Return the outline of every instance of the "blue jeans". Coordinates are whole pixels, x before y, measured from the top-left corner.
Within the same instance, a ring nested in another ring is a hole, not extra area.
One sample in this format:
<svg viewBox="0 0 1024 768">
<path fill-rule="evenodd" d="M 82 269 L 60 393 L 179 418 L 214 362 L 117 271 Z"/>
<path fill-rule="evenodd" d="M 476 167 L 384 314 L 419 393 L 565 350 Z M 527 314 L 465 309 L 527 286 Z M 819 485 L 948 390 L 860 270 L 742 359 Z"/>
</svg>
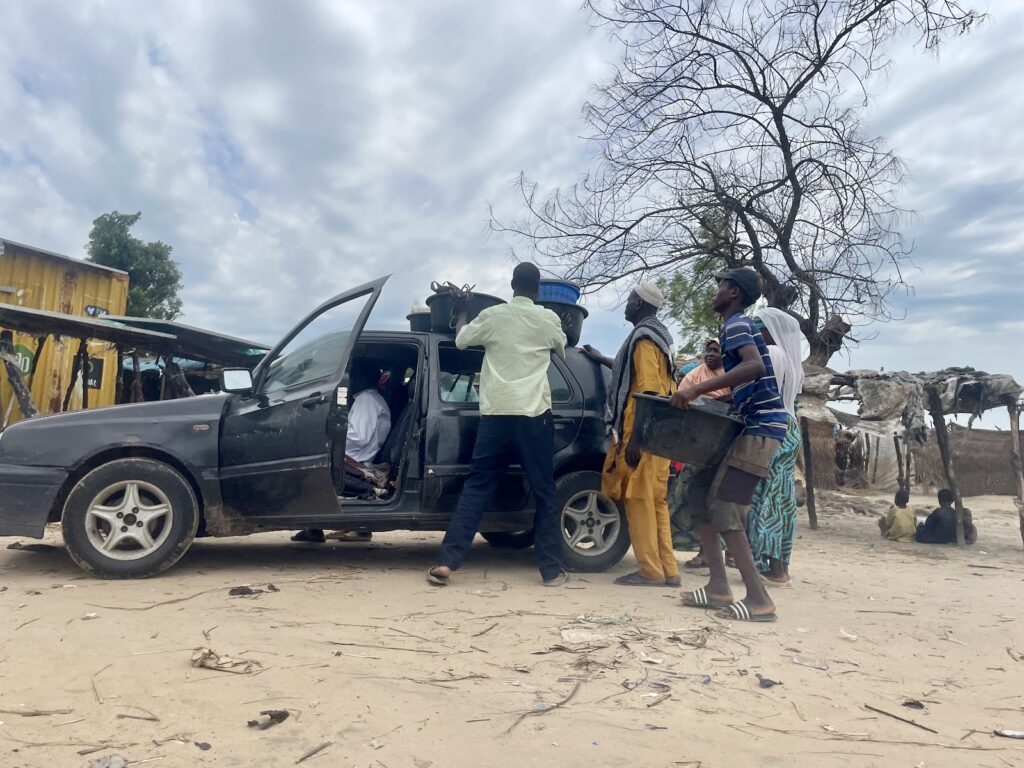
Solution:
<svg viewBox="0 0 1024 768">
<path fill-rule="evenodd" d="M 439 563 L 455 570 L 465 562 L 484 512 L 490 509 L 498 483 L 514 459 L 519 461 L 529 482 L 535 499 L 534 548 L 538 567 L 544 581 L 553 578 L 561 572 L 559 511 L 557 507 L 557 494 L 553 474 L 553 452 L 554 428 L 552 415 L 549 411 L 537 417 L 515 416 L 481 416 L 469 473 L 442 544 Z"/>
</svg>

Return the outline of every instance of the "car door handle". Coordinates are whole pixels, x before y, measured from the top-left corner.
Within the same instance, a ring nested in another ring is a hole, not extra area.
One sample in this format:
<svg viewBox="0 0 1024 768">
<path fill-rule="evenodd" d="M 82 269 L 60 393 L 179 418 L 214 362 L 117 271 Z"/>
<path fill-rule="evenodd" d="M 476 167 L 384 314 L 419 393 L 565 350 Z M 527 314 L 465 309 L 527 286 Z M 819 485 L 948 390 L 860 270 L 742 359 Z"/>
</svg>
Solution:
<svg viewBox="0 0 1024 768">
<path fill-rule="evenodd" d="M 326 402 L 326 398 L 320 393 L 315 393 L 315 394 L 302 401 L 302 407 L 311 410 Z"/>
</svg>

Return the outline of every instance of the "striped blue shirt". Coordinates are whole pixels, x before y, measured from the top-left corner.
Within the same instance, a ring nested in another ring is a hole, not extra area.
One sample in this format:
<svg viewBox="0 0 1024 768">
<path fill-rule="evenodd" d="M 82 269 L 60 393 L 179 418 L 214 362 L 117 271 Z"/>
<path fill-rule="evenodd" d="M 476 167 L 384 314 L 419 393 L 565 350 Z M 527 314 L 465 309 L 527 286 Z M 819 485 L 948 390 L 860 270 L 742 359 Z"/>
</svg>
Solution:
<svg viewBox="0 0 1024 768">
<path fill-rule="evenodd" d="M 732 410 L 745 421 L 744 434 L 783 441 L 788 425 L 788 417 L 781 398 L 773 367 L 767 347 L 761 334 L 750 318 L 738 313 L 726 320 L 720 339 L 724 368 L 728 373 L 742 361 L 739 351 L 743 346 L 756 345 L 766 372 L 761 378 L 734 388 L 732 392 Z"/>
</svg>

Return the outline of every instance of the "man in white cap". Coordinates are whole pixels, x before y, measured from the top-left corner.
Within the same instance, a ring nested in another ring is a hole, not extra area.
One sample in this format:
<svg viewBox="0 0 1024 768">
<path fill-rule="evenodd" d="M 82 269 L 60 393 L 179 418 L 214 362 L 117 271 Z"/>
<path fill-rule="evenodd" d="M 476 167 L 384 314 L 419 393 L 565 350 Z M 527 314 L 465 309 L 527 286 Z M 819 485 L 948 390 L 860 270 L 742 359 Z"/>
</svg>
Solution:
<svg viewBox="0 0 1024 768">
<path fill-rule="evenodd" d="M 656 316 L 664 300 L 660 290 L 653 284 L 641 283 L 631 292 L 625 308 L 625 318 L 635 326 L 613 362 L 588 346 L 583 351 L 593 359 L 613 369 L 608 395 L 606 420 L 611 434 L 611 443 L 604 467 L 602 489 L 607 496 L 624 502 L 634 554 L 638 563 L 638 571 L 617 578 L 615 583 L 630 586 L 678 586 L 680 582 L 679 569 L 673 550 L 666 497 L 670 460 L 641 452 L 633 437 L 635 409 L 632 393 L 648 393 L 669 396 L 674 391 L 672 337 Z"/>
</svg>

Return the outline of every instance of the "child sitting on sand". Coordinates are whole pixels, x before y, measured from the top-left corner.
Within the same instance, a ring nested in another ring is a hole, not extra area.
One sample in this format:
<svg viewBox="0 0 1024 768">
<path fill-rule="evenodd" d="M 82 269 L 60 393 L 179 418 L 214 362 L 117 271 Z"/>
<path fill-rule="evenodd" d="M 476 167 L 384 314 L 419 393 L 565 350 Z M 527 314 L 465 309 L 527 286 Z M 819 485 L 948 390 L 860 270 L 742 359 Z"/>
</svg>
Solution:
<svg viewBox="0 0 1024 768">
<path fill-rule="evenodd" d="M 907 489 L 902 488 L 894 495 L 894 504 L 884 516 L 880 517 L 878 522 L 882 537 L 892 541 L 908 543 L 915 541 L 916 529 L 914 512 L 908 508 L 910 496 Z"/>
</svg>

